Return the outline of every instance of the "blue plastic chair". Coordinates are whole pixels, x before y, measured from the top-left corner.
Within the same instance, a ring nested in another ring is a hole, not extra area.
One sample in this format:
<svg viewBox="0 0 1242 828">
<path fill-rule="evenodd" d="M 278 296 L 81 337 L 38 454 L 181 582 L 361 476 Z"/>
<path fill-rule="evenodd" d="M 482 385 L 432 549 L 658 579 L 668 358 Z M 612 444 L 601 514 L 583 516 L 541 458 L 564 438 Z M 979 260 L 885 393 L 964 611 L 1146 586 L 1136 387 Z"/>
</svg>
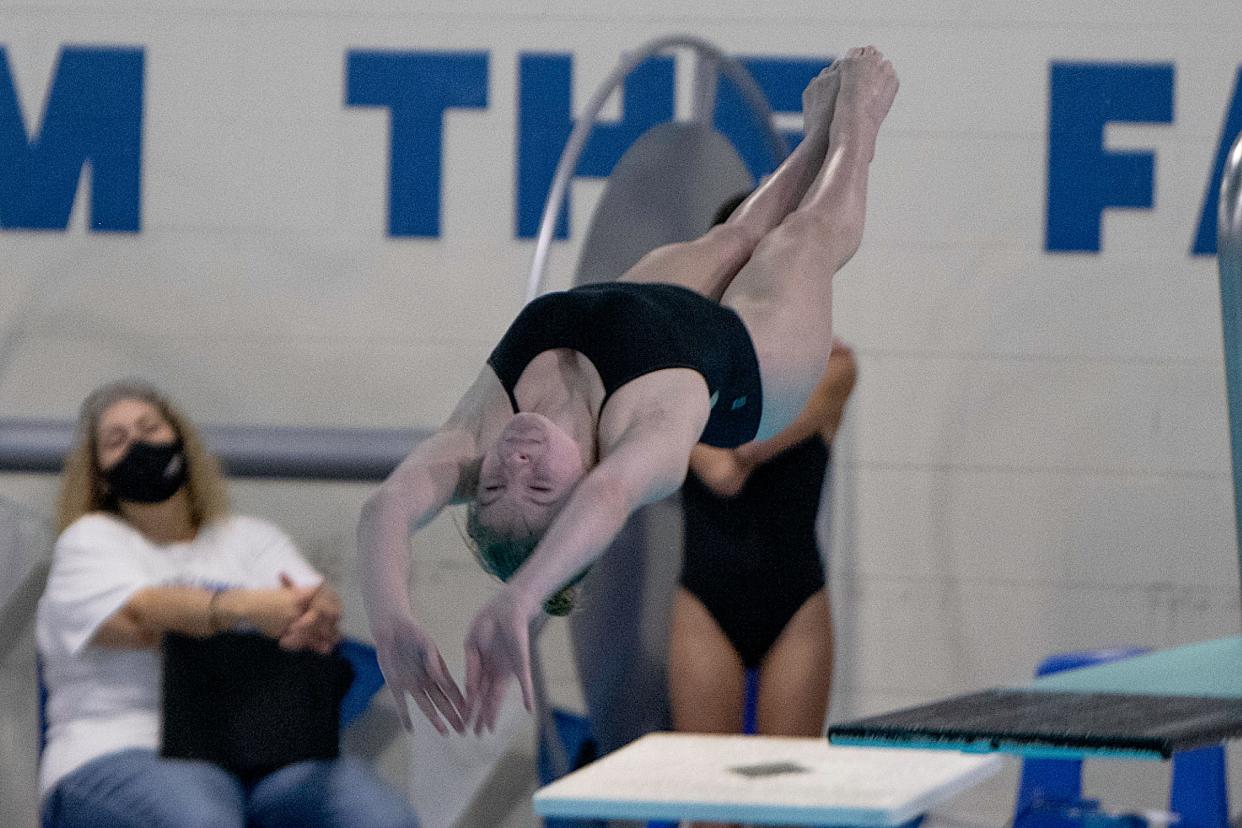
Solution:
<svg viewBox="0 0 1242 828">
<path fill-rule="evenodd" d="M 38 727 L 39 731 L 38 746 L 38 755 L 40 760 L 47 741 L 47 726 L 46 709 L 48 698 L 48 691 L 44 679 L 44 674 L 42 658 L 36 654 L 36 673 L 38 708 Z"/>
<path fill-rule="evenodd" d="M 1089 825 L 1097 814 L 1094 801 L 1082 799 L 1082 761 L 1073 759 L 1025 759 L 1023 765 L 1016 801 L 1014 823 L 1015 828 L 1070 828 Z M 1229 816 L 1225 753 L 1222 745 L 1177 753 L 1173 756 L 1169 810 L 1179 815 L 1178 828 L 1229 828 Z M 1037 667 L 1036 677 L 1119 660 L 1149 652 L 1144 648 L 1117 648 L 1061 653 L 1050 656 Z"/>
<path fill-rule="evenodd" d="M 554 707 L 552 711 L 552 723 L 568 763 L 568 772 L 572 772 L 592 762 L 597 756 L 597 748 L 589 717 Z M 540 740 L 537 761 L 538 780 L 540 785 L 547 785 L 559 778 L 559 774 L 544 742 Z M 562 818 L 544 818 L 544 828 L 606 828 L 608 822 L 600 820 Z"/>
<path fill-rule="evenodd" d="M 369 706 L 373 698 L 384 685 L 384 679 L 379 665 L 375 647 L 356 640 L 344 639 L 337 646 L 336 653 L 349 662 L 354 672 L 354 677 L 349 688 L 340 705 L 340 724 L 342 731 L 363 714 Z"/>
</svg>

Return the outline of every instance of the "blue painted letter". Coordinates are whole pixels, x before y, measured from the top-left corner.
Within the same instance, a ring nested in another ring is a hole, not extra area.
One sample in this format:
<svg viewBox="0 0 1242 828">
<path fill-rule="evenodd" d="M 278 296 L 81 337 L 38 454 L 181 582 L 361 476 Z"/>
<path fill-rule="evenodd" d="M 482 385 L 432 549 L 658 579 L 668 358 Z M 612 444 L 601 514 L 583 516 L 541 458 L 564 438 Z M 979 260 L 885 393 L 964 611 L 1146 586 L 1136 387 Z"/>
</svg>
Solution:
<svg viewBox="0 0 1242 828">
<path fill-rule="evenodd" d="M 1173 117 L 1174 66 L 1170 64 L 1052 63 L 1050 78 L 1049 139 L 1045 249 L 1051 251 L 1100 251 L 1101 215 L 1106 207 L 1150 208 L 1154 201 L 1154 154 L 1149 152 L 1107 152 L 1104 147 L 1104 129 L 1109 122 L 1170 123 Z"/>
<path fill-rule="evenodd" d="M 27 131 L 4 49 L 0 47 L 0 228 L 25 230 L 40 229 L 64 230 L 67 226 L 84 165 L 90 164 L 91 176 L 89 227 L 92 231 L 137 232 L 140 228 L 142 108 L 144 55 L 142 49 L 66 47 L 61 51 L 39 129 Z"/>
<path fill-rule="evenodd" d="M 537 236 L 541 217 L 562 151 L 574 126 L 570 108 L 572 59 L 569 55 L 523 54 L 520 58 L 516 235 L 521 239 Z M 674 114 L 674 64 L 670 57 L 655 57 L 633 69 L 624 84 L 622 118 L 617 124 L 598 124 L 593 127 L 574 172 L 576 176 L 607 177 L 627 148 L 650 127 L 672 119 Z M 557 222 L 555 238 L 565 239 L 569 233 L 568 210 L 570 200 L 568 192 Z"/>
<path fill-rule="evenodd" d="M 392 236 L 438 237 L 440 232 L 443 114 L 449 108 L 481 108 L 487 106 L 488 57 L 486 52 L 402 52 L 358 50 L 347 53 L 346 105 L 355 106 L 381 106 L 390 108 L 391 118 L 388 234 Z"/>
</svg>

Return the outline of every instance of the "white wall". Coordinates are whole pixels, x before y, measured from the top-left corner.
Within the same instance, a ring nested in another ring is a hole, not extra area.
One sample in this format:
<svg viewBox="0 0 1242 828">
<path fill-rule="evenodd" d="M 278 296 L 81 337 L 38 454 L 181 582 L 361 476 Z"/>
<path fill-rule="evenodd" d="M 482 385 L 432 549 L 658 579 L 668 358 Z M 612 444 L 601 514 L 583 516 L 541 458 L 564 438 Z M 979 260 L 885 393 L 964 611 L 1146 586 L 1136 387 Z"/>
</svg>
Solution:
<svg viewBox="0 0 1242 828">
<path fill-rule="evenodd" d="M 1159 647 L 1238 632 L 1239 604 L 1215 260 L 1187 255 L 1238 64 L 1238 13 L 1233 3 L 893 2 L 846 6 L 790 0 L 762 3 L 565 2 L 279 3 L 10 2 L 0 8 L 0 31 L 30 125 L 37 116 L 59 48 L 80 43 L 143 46 L 147 58 L 141 234 L 87 233 L 81 193 L 68 231 L 0 232 L 0 415 L 70 418 L 88 389 L 119 374 L 139 373 L 168 388 L 201 422 L 423 427 L 440 422 L 520 303 L 532 245 L 512 238 L 517 54 L 534 51 L 573 52 L 577 107 L 625 51 L 658 34 L 690 30 L 742 55 L 833 55 L 856 43 L 877 42 L 897 66 L 903 87 L 879 143 L 863 249 L 837 280 L 836 330 L 857 348 L 861 375 L 839 451 L 831 577 L 841 645 L 832 716 L 842 718 L 1024 678 L 1047 653 L 1123 642 Z M 1109 145 L 1156 152 L 1155 209 L 1106 212 L 1100 254 L 1050 254 L 1043 250 L 1050 60 L 1173 62 L 1177 68 L 1174 123 L 1109 128 Z M 386 238 L 387 120 L 384 111 L 343 106 L 344 54 L 354 48 L 486 50 L 489 54 L 489 107 L 446 116 L 442 235 L 436 240 Z M 348 580 L 354 518 L 366 486 L 246 483 L 234 489 L 239 508 L 278 519 L 327 568 Z M 448 519 L 418 538 L 417 603 L 454 666 L 465 621 L 492 588 L 471 564 Z M 1165 768 L 1105 769 L 1100 795 L 1124 805 L 1159 806 Z M 576 236 L 554 250 L 552 284 L 567 284 L 598 183 L 576 184 Z M 24 475 L 0 475 L 0 495 L 47 509 L 51 483 Z M 965 811 L 1000 822 L 1011 796 L 1011 775 L 966 802 Z M 577 703 L 567 659 L 554 664 L 557 698 Z M 348 623 L 364 631 L 355 603 Z"/>
</svg>

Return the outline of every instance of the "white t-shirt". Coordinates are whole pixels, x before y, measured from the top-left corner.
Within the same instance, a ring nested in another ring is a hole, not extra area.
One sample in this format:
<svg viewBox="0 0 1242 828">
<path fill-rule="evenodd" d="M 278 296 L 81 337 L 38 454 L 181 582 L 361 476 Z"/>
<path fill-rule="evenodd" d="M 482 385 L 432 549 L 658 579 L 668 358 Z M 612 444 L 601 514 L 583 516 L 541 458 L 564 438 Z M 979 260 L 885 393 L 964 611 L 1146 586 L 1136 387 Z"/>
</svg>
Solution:
<svg viewBox="0 0 1242 828">
<path fill-rule="evenodd" d="M 124 606 L 139 589 L 157 586 L 199 586 L 207 588 L 273 588 L 283 572 L 300 586 L 316 586 L 323 578 L 307 563 L 284 532 L 272 524 L 245 516 L 229 516 L 203 527 L 192 541 L 158 546 L 121 519 L 105 513 L 93 513 L 77 520 L 57 538 L 47 586 L 37 608 L 36 637 L 48 693 L 46 712 L 48 731 L 40 769 L 40 788 L 44 795 L 64 776 L 94 758 L 126 748 L 159 748 L 161 661 L 159 649 L 128 650 L 95 646 L 90 643 L 103 622 Z"/>
</svg>

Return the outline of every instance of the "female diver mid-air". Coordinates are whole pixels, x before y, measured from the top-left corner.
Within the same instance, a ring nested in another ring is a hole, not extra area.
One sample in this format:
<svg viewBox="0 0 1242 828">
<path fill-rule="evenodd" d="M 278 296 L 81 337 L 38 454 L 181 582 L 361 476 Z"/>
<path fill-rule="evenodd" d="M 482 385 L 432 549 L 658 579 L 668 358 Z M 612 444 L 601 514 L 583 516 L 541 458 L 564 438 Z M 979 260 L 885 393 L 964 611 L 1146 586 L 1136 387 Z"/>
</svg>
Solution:
<svg viewBox="0 0 1242 828">
<path fill-rule="evenodd" d="M 634 509 L 677 491 L 686 475 L 689 455 L 699 441 L 727 448 L 776 434 L 797 415 L 821 377 L 832 346 L 832 277 L 857 251 L 863 232 L 868 173 L 879 129 L 899 88 L 896 73 L 878 49 L 854 48 L 811 81 L 803 95 L 805 137 L 787 159 L 722 223 L 694 241 L 660 247 L 644 257 L 617 282 L 587 285 L 537 298 L 521 311 L 445 424 L 419 444 L 364 506 L 358 532 L 362 592 L 383 671 L 408 728 L 407 692 L 439 732 L 493 729 L 508 680 L 516 675 L 527 709 L 532 707 L 529 628 L 540 612 L 567 613 L 575 580 L 603 553 Z M 470 502 L 467 526 L 482 565 L 507 583 L 478 613 L 465 638 L 466 684 L 464 695 L 414 615 L 408 591 L 410 535 L 452 502 Z"/>
</svg>

